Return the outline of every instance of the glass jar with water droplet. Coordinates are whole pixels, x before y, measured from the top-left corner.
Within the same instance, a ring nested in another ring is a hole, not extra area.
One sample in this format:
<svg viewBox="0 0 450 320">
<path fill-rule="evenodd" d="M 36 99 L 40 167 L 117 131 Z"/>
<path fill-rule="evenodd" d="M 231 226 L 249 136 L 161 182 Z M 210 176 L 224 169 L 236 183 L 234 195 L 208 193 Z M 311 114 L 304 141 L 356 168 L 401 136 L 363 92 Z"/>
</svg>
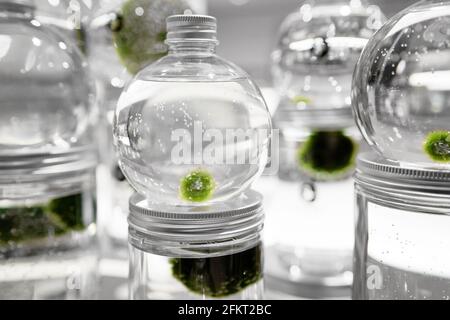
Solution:
<svg viewBox="0 0 450 320">
<path fill-rule="evenodd" d="M 151 201 L 183 206 L 197 206 L 224 201 L 240 194 L 249 188 L 254 180 L 261 175 L 268 161 L 268 146 L 271 134 L 271 119 L 265 103 L 258 88 L 244 71 L 233 64 L 217 56 L 215 52 L 218 42 L 216 36 L 216 19 L 208 16 L 192 15 L 171 16 L 167 19 L 169 54 L 141 71 L 129 84 L 120 97 L 114 120 L 114 137 L 124 174 L 135 189 Z"/>
<path fill-rule="evenodd" d="M 281 97 L 279 106 L 274 116 L 274 126 L 280 130 L 280 167 L 279 172 L 280 184 L 290 191 L 286 215 L 289 225 L 271 252 L 276 258 L 267 271 L 276 278 L 293 284 L 294 291 L 306 283 L 321 287 L 347 288 L 351 282 L 351 264 L 353 245 L 353 186 L 351 177 L 355 169 L 357 155 L 360 150 L 360 135 L 354 124 L 351 108 L 351 96 L 352 76 L 359 57 L 368 40 L 384 22 L 384 17 L 379 8 L 362 1 L 338 1 L 318 0 L 304 2 L 299 10 L 288 16 L 281 26 L 277 47 L 272 56 L 274 83 Z M 344 289 L 335 294 L 349 294 Z"/>
<path fill-rule="evenodd" d="M 365 138 L 380 155 L 403 166 L 437 169 L 450 169 L 450 110 L 449 97 L 450 87 L 447 80 L 449 73 L 450 61 L 448 57 L 450 41 L 450 1 L 422 1 L 397 15 L 387 23 L 369 43 L 362 56 L 354 80 L 354 108 L 358 124 Z"/>
<path fill-rule="evenodd" d="M 95 294 L 95 277 L 96 265 L 95 246 L 96 222 L 95 186 L 96 147 L 93 132 L 95 117 L 93 84 L 90 80 L 87 64 L 77 49 L 65 38 L 36 19 L 33 0 L 0 0 L 0 223 L 0 299 L 16 299 L 93 298 Z"/>
</svg>

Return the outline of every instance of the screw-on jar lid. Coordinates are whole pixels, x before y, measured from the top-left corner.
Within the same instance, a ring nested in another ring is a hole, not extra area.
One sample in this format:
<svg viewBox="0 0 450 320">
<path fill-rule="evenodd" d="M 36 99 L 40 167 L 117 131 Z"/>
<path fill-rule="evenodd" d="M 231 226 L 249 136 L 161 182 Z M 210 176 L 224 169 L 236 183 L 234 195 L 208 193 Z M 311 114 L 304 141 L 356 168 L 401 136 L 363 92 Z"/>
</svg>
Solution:
<svg viewBox="0 0 450 320">
<path fill-rule="evenodd" d="M 130 234 L 139 233 L 140 238 L 148 238 L 166 241 L 198 242 L 207 241 L 224 241 L 254 235 L 262 231 L 264 220 L 264 215 L 262 207 L 262 197 L 258 192 L 248 191 L 238 197 L 213 206 L 199 207 L 187 207 L 168 206 L 152 203 L 139 194 L 132 196 L 130 200 L 130 211 L 129 220 Z"/>
<path fill-rule="evenodd" d="M 167 18 L 167 41 L 186 40 L 202 40 L 217 41 L 217 19 L 211 16 L 201 15 L 174 15 Z"/>
<path fill-rule="evenodd" d="M 381 202 L 388 205 L 400 208 L 408 208 L 416 211 L 449 214 L 450 204 L 450 171 L 439 169 L 434 170 L 401 166 L 397 163 L 384 159 L 380 156 L 374 153 L 365 153 L 359 156 L 355 179 L 358 187 L 362 189 L 365 194 L 373 200 Z"/>
</svg>

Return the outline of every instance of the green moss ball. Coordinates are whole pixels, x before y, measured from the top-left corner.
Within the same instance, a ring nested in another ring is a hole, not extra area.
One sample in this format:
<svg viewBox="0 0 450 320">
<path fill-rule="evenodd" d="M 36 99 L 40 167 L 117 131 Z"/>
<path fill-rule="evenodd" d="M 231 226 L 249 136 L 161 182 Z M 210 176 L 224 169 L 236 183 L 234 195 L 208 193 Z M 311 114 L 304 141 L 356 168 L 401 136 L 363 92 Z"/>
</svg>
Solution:
<svg viewBox="0 0 450 320">
<path fill-rule="evenodd" d="M 174 278 L 184 285 L 190 292 L 212 298 L 226 298 L 232 296 L 241 292 L 250 286 L 256 284 L 262 279 L 263 275 L 262 260 L 263 262 L 263 252 L 262 245 L 258 245 L 257 247 L 237 254 L 220 257 L 194 259 L 175 258 L 170 260 L 172 271 Z"/>
<path fill-rule="evenodd" d="M 318 131 L 311 134 L 305 143 L 300 147 L 298 154 L 298 161 L 301 170 L 308 173 L 316 178 L 328 178 L 326 179 L 336 178 L 347 174 L 353 170 L 355 166 L 357 153 L 359 148 L 357 143 L 347 136 L 341 131 Z"/>
<path fill-rule="evenodd" d="M 450 163 L 450 131 L 434 131 L 429 134 L 426 138 L 424 144 L 424 151 L 433 161 L 441 163 Z"/>
<path fill-rule="evenodd" d="M 182 14 L 189 8 L 183 0 L 128 0 L 123 5 L 115 20 L 111 21 L 110 26 L 113 36 L 114 45 L 118 55 L 122 63 L 130 73 L 134 75 L 141 70 L 144 66 L 157 60 L 167 54 L 167 48 L 164 42 L 166 38 L 166 24 L 165 19 L 169 16 L 176 14 Z"/>
<path fill-rule="evenodd" d="M 212 175 L 205 171 L 198 170 L 192 172 L 182 179 L 180 186 L 180 193 L 183 200 L 190 202 L 198 202 L 196 203 L 204 202 L 210 199 L 214 193 L 216 184 L 214 179 Z"/>
</svg>

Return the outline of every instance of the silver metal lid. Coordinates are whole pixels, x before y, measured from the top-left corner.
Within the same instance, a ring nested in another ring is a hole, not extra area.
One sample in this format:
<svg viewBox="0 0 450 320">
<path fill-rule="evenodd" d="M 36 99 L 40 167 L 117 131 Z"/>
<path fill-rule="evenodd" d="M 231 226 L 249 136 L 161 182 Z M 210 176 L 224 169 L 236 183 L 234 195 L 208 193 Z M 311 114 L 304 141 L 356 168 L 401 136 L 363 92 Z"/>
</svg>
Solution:
<svg viewBox="0 0 450 320">
<path fill-rule="evenodd" d="M 358 157 L 358 170 L 359 174 L 369 175 L 381 179 L 386 179 L 392 182 L 396 181 L 405 183 L 425 185 L 443 185 L 450 189 L 450 170 L 437 170 L 418 168 L 401 167 L 398 163 L 387 160 L 374 153 L 364 153 Z"/>
<path fill-rule="evenodd" d="M 167 28 L 167 41 L 188 40 L 198 40 L 217 41 L 217 19 L 211 16 L 201 15 L 174 15 L 166 18 Z"/>
<path fill-rule="evenodd" d="M 355 179 L 357 186 L 366 196 L 379 203 L 401 209 L 408 209 L 422 212 L 431 213 L 450 214 L 450 171 L 446 170 L 437 170 L 418 168 L 402 167 L 397 163 L 389 161 L 372 152 L 359 155 Z"/>
<path fill-rule="evenodd" d="M 130 235 L 138 233 L 144 238 L 151 238 L 166 241 L 185 241 L 189 242 L 214 241 L 224 241 L 258 233 L 263 228 L 264 216 L 262 205 L 262 197 L 258 192 L 249 191 L 231 200 L 216 205 L 203 207 L 177 207 L 151 203 L 142 196 L 138 194 L 133 195 L 130 200 L 130 211 L 129 220 Z"/>
</svg>

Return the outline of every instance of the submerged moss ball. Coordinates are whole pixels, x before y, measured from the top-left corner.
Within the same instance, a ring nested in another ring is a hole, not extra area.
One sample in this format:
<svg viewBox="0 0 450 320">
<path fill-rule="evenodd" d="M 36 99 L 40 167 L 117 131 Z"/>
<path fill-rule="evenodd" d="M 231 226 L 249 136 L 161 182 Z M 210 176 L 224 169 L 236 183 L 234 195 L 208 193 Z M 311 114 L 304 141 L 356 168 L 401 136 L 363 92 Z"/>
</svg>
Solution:
<svg viewBox="0 0 450 320">
<path fill-rule="evenodd" d="M 450 162 L 450 131 L 434 131 L 429 134 L 426 139 L 424 145 L 424 151 L 433 161 L 437 162 L 446 163 Z"/>
<path fill-rule="evenodd" d="M 83 194 L 76 194 L 60 198 L 55 199 L 45 204 L 26 207 L 22 207 L 0 208 L 0 245 L 7 245 L 13 243 L 19 243 L 42 239 L 52 236 L 60 236 L 72 231 L 80 231 L 86 228 L 83 219 Z M 93 209 L 95 206 L 92 202 Z"/>
<path fill-rule="evenodd" d="M 294 96 L 296 97 L 292 98 L 292 102 L 295 104 L 300 104 L 302 103 L 308 105 L 312 103 L 312 100 L 309 98 L 305 96 Z"/>
<path fill-rule="evenodd" d="M 301 170 L 306 172 L 317 178 L 336 178 L 346 174 L 354 169 L 358 147 L 357 143 L 347 136 L 341 131 L 319 131 L 311 134 L 307 141 L 301 147 L 298 154 L 298 159 Z"/>
<path fill-rule="evenodd" d="M 215 190 L 215 181 L 212 175 L 205 171 L 201 170 L 197 170 L 192 172 L 182 179 L 180 187 L 180 193 L 183 200 L 190 202 L 205 202 L 211 198 Z"/>
<path fill-rule="evenodd" d="M 113 40 L 118 55 L 122 63 L 133 76 L 144 66 L 159 59 L 167 54 L 167 48 L 164 43 L 166 36 L 166 25 L 165 20 L 168 16 L 176 14 L 182 14 L 189 8 L 183 0 L 127 0 L 123 5 L 115 20 L 111 21 L 110 26 L 113 36 Z"/>
<path fill-rule="evenodd" d="M 175 258 L 170 260 L 173 276 L 185 286 L 191 292 L 213 298 L 223 298 L 231 296 L 238 293 L 261 280 L 263 276 L 263 270 L 262 265 L 263 253 L 262 246 L 260 245 L 252 249 L 236 254 L 227 256 L 210 258 L 194 259 Z"/>
</svg>

